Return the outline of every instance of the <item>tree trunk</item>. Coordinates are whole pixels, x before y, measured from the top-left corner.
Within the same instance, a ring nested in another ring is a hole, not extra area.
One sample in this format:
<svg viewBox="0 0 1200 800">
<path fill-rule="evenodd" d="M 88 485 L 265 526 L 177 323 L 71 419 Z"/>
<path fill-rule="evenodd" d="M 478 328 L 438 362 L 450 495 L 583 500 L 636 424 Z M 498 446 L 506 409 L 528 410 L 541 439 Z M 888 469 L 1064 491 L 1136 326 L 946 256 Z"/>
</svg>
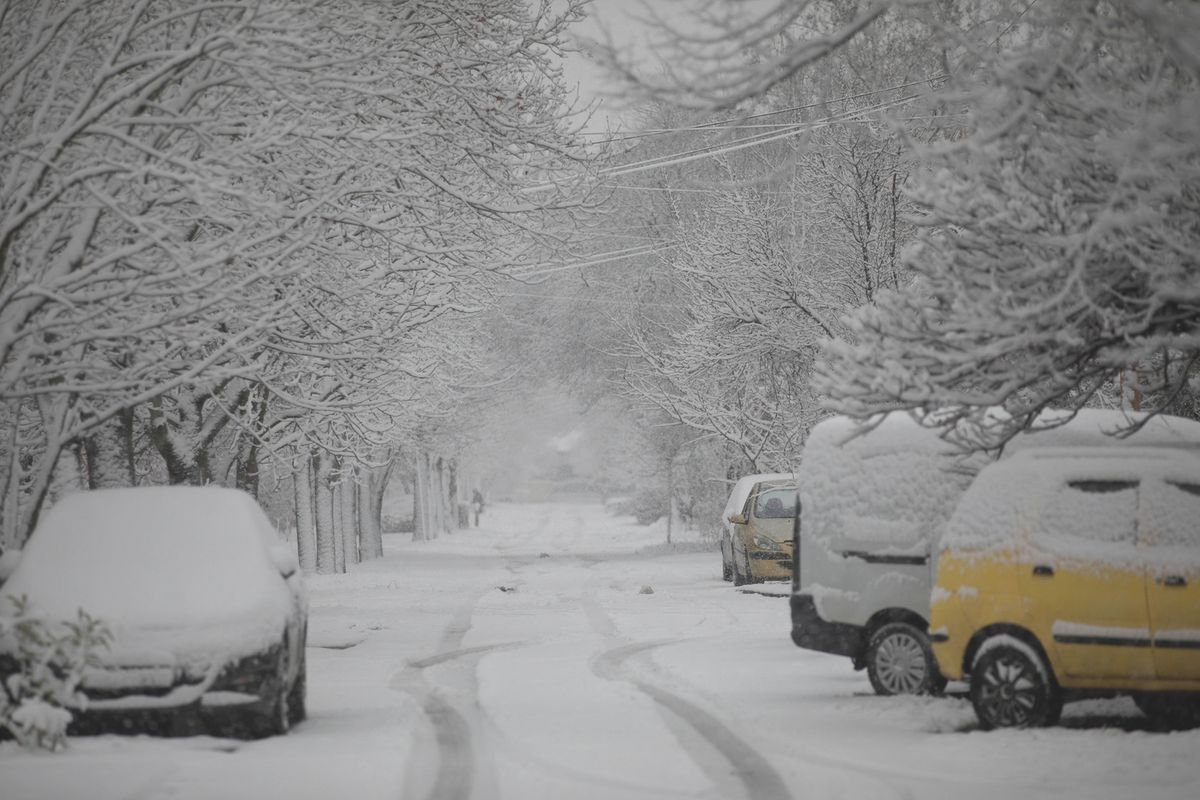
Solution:
<svg viewBox="0 0 1200 800">
<path fill-rule="evenodd" d="M 674 472 L 673 459 L 669 459 L 667 463 L 667 476 L 668 508 L 666 538 L 667 545 L 672 543 L 672 536 L 676 513 Z"/>
<path fill-rule="evenodd" d="M 431 495 L 431 488 L 430 459 L 428 453 L 420 453 L 417 458 L 414 479 L 414 541 L 425 541 L 436 537 L 436 529 L 433 517 L 433 508 L 435 504 Z"/>
<path fill-rule="evenodd" d="M 322 453 L 316 456 L 316 470 L 314 492 L 316 499 L 316 570 L 318 574 L 331 574 L 337 572 L 335 547 L 333 498 L 330 486 L 330 456 Z"/>
<path fill-rule="evenodd" d="M 298 557 L 302 569 L 308 574 L 317 570 L 317 540 L 313 491 L 312 453 L 306 448 L 301 448 L 297 465 L 293 475 Z"/>
<path fill-rule="evenodd" d="M 0 551 L 22 546 L 24 537 L 20 532 L 21 510 L 21 477 L 23 473 L 20 457 L 20 442 L 19 435 L 21 406 L 19 402 L 13 400 L 7 407 L 6 421 L 11 423 L 11 427 L 5 431 L 6 438 L 5 449 L 7 460 L 5 467 L 5 480 L 0 505 Z"/>
<path fill-rule="evenodd" d="M 367 470 L 359 487 L 359 502 L 361 537 L 361 552 L 363 560 L 367 560 L 381 557 L 383 553 L 382 542 L 382 514 L 383 494 L 392 470 L 393 461 L 389 461 L 385 467 Z"/>
<path fill-rule="evenodd" d="M 87 437 L 85 446 L 87 458 L 89 487 L 93 489 L 130 487 L 135 484 L 132 438 L 132 412 L 123 412 L 98 427 L 96 431 Z"/>
<path fill-rule="evenodd" d="M 344 500 L 341 483 L 331 483 L 329 490 L 331 497 L 333 520 L 335 572 L 339 574 L 346 572 L 344 517 L 342 508 Z"/>
<path fill-rule="evenodd" d="M 358 522 L 357 503 L 357 484 L 353 477 L 347 476 L 340 485 L 343 541 L 343 561 L 346 570 L 350 565 L 360 563 L 359 541 L 360 535 Z"/>
</svg>

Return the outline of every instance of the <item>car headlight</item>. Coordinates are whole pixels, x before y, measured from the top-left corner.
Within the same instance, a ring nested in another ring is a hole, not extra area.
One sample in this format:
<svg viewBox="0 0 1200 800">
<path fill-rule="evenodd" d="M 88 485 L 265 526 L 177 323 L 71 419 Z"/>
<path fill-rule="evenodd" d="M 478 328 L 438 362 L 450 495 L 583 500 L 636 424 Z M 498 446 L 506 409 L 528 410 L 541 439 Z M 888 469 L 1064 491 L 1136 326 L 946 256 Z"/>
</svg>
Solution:
<svg viewBox="0 0 1200 800">
<path fill-rule="evenodd" d="M 781 548 L 778 542 L 771 538 L 762 534 L 756 534 L 753 538 L 753 542 L 756 547 L 762 550 L 775 551 L 780 551 Z"/>
</svg>

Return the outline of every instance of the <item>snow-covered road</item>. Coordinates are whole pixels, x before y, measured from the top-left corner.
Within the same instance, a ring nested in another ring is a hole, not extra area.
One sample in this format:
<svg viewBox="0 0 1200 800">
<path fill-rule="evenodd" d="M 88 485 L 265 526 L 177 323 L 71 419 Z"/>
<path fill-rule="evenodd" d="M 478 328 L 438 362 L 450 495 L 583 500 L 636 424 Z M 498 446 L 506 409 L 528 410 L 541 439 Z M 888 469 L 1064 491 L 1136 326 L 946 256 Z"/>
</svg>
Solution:
<svg viewBox="0 0 1200 800">
<path fill-rule="evenodd" d="M 663 530 L 609 517 L 597 505 L 505 505 L 489 508 L 481 527 L 422 544 L 388 536 L 385 559 L 361 565 L 350 575 L 310 579 L 309 719 L 286 737 L 258 742 L 106 736 L 74 739 L 68 752 L 56 755 L 25 754 L 9 742 L 0 747 L 0 798 L 35 798 L 345 798 L 435 800 L 558 798 L 960 798 L 1200 798 L 1200 733 L 1149 733 L 1131 703 L 1118 700 L 1069 705 L 1061 728 L 979 733 L 969 704 L 961 698 L 879 698 L 846 660 L 798 650 L 791 644 L 783 585 L 776 595 L 740 592 L 720 580 L 718 553 L 661 546 Z"/>
</svg>

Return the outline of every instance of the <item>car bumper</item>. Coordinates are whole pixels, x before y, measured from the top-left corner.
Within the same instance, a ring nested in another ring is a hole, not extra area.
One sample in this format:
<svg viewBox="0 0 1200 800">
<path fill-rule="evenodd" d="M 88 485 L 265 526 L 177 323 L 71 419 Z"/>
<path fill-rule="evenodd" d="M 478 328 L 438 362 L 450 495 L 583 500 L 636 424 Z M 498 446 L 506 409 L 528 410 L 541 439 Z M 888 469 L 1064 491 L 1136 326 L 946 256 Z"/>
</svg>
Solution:
<svg viewBox="0 0 1200 800">
<path fill-rule="evenodd" d="M 792 576 L 792 557 L 790 553 L 781 553 L 776 551 L 757 550 L 753 549 L 748 551 L 750 562 L 750 569 L 754 578 L 782 579 L 789 580 Z"/>
<path fill-rule="evenodd" d="M 809 594 L 798 592 L 791 595 L 790 604 L 792 625 L 791 638 L 796 645 L 803 648 L 857 659 L 861 657 L 864 647 L 864 631 L 861 627 L 840 623 L 831 623 L 821 618 L 816 608 L 814 598 Z"/>
</svg>

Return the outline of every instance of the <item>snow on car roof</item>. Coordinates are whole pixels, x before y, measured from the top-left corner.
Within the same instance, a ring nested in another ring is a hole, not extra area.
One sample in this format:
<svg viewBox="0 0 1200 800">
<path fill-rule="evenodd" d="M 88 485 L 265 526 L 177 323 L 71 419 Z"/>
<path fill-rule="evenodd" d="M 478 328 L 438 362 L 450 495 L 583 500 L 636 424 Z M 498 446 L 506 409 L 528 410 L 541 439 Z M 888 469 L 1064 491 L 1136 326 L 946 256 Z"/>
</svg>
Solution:
<svg viewBox="0 0 1200 800">
<path fill-rule="evenodd" d="M 1019 531 L 1034 531 L 1042 546 L 1055 552 L 1110 561 L 1118 550 L 1131 554 L 1135 526 L 1144 529 L 1141 536 L 1156 535 L 1159 556 L 1172 560 L 1200 561 L 1200 531 L 1195 524 L 1200 515 L 1200 445 L 1144 447 L 1084 447 L 1031 449 L 985 467 L 964 494 L 946 528 L 941 549 L 980 551 L 1011 545 Z M 1105 534 L 1104 529 L 1124 525 L 1123 543 Z M 1143 556 L 1154 557 L 1153 549 L 1141 551 Z"/>
<path fill-rule="evenodd" d="M 786 472 L 777 472 L 775 473 L 762 473 L 746 475 L 739 478 L 731 491 L 722 515 L 723 522 L 730 514 L 737 513 L 742 508 L 753 486 L 763 481 L 796 481 L 796 473 Z"/>
<path fill-rule="evenodd" d="M 881 546 L 912 548 L 936 533 L 985 457 L 979 454 L 961 462 L 956 446 L 942 439 L 937 430 L 927 428 L 907 414 L 899 413 L 876 419 L 868 430 L 849 417 L 836 416 L 815 425 L 807 441 L 798 474 L 801 498 L 802 530 L 816 541 L 830 545 L 835 541 L 873 542 Z"/>
<path fill-rule="evenodd" d="M 798 472 L 804 529 L 818 540 L 850 539 L 876 542 L 881 545 L 915 545 L 920 539 L 936 538 L 976 473 L 995 456 L 983 453 L 964 455 L 959 446 L 945 438 L 941 429 L 927 427 L 907 412 L 893 412 L 864 423 L 845 416 L 834 416 L 816 425 L 807 440 Z M 1001 455 L 1005 458 L 1037 448 L 1064 446 L 1128 447 L 1200 441 L 1200 422 L 1167 415 L 1154 416 L 1117 410 L 1085 409 L 1072 416 L 1066 411 L 1046 411 L 1035 421 L 1034 428 L 1011 439 Z M 1110 434 L 1140 420 L 1144 427 L 1121 439 Z"/>
<path fill-rule="evenodd" d="M 4 595 L 28 595 L 33 614 L 73 619 L 79 607 L 110 622 L 139 627 L 198 624 L 244 616 L 248 610 L 288 602 L 288 592 L 265 547 L 275 533 L 254 500 L 241 491 L 212 487 L 141 487 L 80 492 L 66 496 L 45 514 L 25 548 L 14 574 L 0 591 Z"/>
</svg>

